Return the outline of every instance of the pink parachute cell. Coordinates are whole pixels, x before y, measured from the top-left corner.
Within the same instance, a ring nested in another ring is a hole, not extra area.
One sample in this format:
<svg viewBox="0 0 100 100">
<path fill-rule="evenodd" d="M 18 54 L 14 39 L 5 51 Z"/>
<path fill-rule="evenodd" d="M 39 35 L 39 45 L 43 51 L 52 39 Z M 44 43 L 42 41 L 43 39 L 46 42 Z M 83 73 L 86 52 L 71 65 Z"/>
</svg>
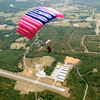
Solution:
<svg viewBox="0 0 100 100">
<path fill-rule="evenodd" d="M 52 12 L 56 14 L 56 18 L 57 17 L 63 18 L 64 16 L 64 15 L 57 11 L 51 8 L 47 7 L 40 7 L 48 11 Z"/>
<path fill-rule="evenodd" d="M 52 40 L 48 40 L 45 42 L 45 46 L 46 45 Z"/>
<path fill-rule="evenodd" d="M 25 15 L 19 20 L 18 25 L 17 32 L 31 40 L 32 40 L 32 39 L 34 36 L 40 29 L 43 25 L 41 22 L 26 15 Z"/>
<path fill-rule="evenodd" d="M 47 7 L 40 7 L 38 8 L 37 8 L 28 12 L 19 20 L 18 25 L 17 32 L 26 37 L 27 37 L 27 38 L 32 40 L 32 39 L 36 33 L 40 30 L 41 27 L 43 27 L 43 25 L 54 18 L 58 17 L 63 18 L 64 16 L 59 12 L 51 8 Z"/>
</svg>

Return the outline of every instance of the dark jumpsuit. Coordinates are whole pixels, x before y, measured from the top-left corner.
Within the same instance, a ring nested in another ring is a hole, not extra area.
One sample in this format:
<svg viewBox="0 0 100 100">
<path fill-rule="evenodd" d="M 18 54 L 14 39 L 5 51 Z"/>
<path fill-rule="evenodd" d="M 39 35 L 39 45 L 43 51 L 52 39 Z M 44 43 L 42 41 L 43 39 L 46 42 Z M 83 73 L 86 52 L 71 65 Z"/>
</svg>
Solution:
<svg viewBox="0 0 100 100">
<path fill-rule="evenodd" d="M 47 47 L 48 53 L 50 53 L 52 51 L 50 46 Z"/>
</svg>

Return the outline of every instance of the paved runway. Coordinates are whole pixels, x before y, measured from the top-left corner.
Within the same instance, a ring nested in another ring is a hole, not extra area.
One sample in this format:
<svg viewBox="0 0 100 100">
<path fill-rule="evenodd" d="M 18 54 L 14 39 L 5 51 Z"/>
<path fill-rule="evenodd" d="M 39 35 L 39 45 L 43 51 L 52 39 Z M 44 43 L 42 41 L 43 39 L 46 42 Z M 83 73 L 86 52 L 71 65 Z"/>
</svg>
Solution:
<svg viewBox="0 0 100 100">
<path fill-rule="evenodd" d="M 57 87 L 53 85 L 51 85 L 44 83 L 34 80 L 29 79 L 24 77 L 19 76 L 9 73 L 2 71 L 0 71 L 0 75 L 1 74 L 13 77 L 23 80 L 37 84 L 48 87 L 53 89 L 57 89 L 56 90 L 64 92 L 65 90 L 65 89 Z"/>
</svg>

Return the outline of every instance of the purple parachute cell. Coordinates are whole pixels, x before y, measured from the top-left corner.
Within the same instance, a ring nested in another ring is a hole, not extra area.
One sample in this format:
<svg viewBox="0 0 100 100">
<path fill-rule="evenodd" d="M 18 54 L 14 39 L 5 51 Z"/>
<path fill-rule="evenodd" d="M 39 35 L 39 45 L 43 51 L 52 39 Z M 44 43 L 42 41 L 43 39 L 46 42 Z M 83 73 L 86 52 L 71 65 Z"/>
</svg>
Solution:
<svg viewBox="0 0 100 100">
<path fill-rule="evenodd" d="M 58 17 L 63 18 L 64 16 L 59 12 L 51 8 L 47 7 L 40 7 L 38 8 L 34 8 L 36 9 L 32 10 L 27 13 L 19 20 L 18 25 L 17 32 L 26 37 L 29 39 L 32 39 L 34 36 L 40 29 L 43 25 L 54 18 Z"/>
</svg>

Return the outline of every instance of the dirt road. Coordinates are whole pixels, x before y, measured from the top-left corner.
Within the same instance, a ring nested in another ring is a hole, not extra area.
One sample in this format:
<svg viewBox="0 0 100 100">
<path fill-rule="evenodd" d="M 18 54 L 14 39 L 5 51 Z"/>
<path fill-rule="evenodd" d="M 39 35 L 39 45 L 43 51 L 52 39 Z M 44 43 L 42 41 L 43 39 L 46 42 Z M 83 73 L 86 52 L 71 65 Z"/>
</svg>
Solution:
<svg viewBox="0 0 100 100">
<path fill-rule="evenodd" d="M 87 35 L 84 35 L 82 38 L 81 43 L 84 48 L 86 53 L 88 52 L 88 50 L 84 43 L 84 40 Z"/>
<path fill-rule="evenodd" d="M 99 35 L 99 29 L 100 25 L 100 21 L 99 19 L 96 23 L 96 30 L 95 28 L 96 35 Z"/>
</svg>

